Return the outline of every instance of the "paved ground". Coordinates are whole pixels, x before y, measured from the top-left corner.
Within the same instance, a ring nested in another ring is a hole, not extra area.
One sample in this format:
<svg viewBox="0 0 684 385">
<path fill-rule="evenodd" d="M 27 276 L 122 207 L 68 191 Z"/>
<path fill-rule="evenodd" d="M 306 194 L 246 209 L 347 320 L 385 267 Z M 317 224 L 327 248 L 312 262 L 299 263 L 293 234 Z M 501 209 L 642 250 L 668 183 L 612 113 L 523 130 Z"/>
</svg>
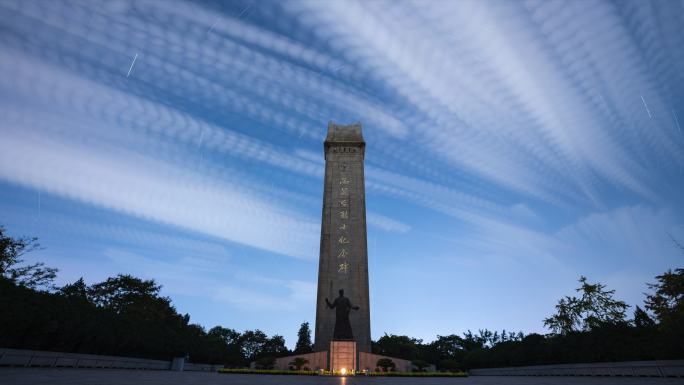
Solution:
<svg viewBox="0 0 684 385">
<path fill-rule="evenodd" d="M 506 377 L 478 376 L 466 378 L 390 378 L 357 376 L 353 377 L 248 375 L 208 373 L 157 371 L 90 369 L 11 368 L 0 368 L 0 385 L 125 385 L 129 384 L 152 385 L 310 385 L 318 384 L 325 385 L 371 385 L 375 384 L 402 385 L 517 385 L 663 385 L 684 384 L 684 379 L 668 378 L 632 378 L 610 377 Z"/>
</svg>

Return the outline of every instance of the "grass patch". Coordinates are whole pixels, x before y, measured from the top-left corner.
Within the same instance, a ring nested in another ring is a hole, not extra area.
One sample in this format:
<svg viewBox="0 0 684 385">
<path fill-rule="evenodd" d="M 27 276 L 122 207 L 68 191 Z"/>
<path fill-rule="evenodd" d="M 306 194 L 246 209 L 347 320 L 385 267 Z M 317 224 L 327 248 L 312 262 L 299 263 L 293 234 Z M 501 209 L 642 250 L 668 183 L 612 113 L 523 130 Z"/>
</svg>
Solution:
<svg viewBox="0 0 684 385">
<path fill-rule="evenodd" d="M 464 372 L 370 372 L 365 375 L 371 376 L 394 377 L 468 377 L 468 374 Z"/>
<path fill-rule="evenodd" d="M 307 376 L 326 375 L 331 375 L 329 371 L 324 371 L 284 370 L 243 369 L 231 369 L 223 368 L 218 370 L 219 373 L 230 374 L 251 374 L 274 375 L 303 375 Z M 467 373 L 463 372 L 372 372 L 364 373 L 360 372 L 355 375 L 360 376 L 393 377 L 468 377 Z"/>
<path fill-rule="evenodd" d="M 219 373 L 230 374 L 258 374 L 281 375 L 307 375 L 311 376 L 320 374 L 316 371 L 292 370 L 276 370 L 254 369 L 231 369 L 223 368 L 218 370 Z"/>
</svg>

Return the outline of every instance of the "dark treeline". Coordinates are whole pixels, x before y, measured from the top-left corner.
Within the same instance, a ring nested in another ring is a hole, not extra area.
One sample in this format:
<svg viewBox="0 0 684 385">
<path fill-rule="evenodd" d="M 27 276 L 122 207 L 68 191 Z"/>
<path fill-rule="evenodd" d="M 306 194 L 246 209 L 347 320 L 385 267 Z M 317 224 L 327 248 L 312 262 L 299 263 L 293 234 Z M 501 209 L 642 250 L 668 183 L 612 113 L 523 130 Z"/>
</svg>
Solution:
<svg viewBox="0 0 684 385">
<path fill-rule="evenodd" d="M 42 264 L 24 264 L 21 256 L 39 247 L 34 238 L 10 238 L 0 226 L 0 347 L 86 353 L 164 359 L 188 355 L 193 362 L 222 364 L 231 367 L 244 367 L 254 360 L 262 369 L 271 367 L 276 357 L 312 351 L 311 334 L 308 323 L 303 323 L 299 331 L 295 351 L 289 351 L 282 336 L 269 336 L 258 330 L 240 332 L 219 326 L 206 331 L 203 327 L 190 323 L 190 316 L 178 314 L 168 297 L 159 296 L 161 287 L 152 280 L 145 280 L 127 275 L 121 275 L 87 286 L 82 279 L 62 287 L 52 286 L 57 271 Z M 428 343 L 407 336 L 385 335 L 372 343 L 373 353 L 411 360 L 419 369 L 435 363 L 440 371 L 487 367 L 563 363 L 684 358 L 684 269 L 675 269 L 655 277 L 655 283 L 650 284 L 643 308 L 637 306 L 631 318 L 627 316 L 628 305 L 613 298 L 615 292 L 581 277 L 576 296 L 566 296 L 557 303 L 555 313 L 543 321 L 552 333 L 545 335 L 481 330 L 460 335 L 437 336 L 435 341 Z"/>
<path fill-rule="evenodd" d="M 39 247 L 35 238 L 12 238 L 6 235 L 4 228 L 0 228 L 0 347 L 125 356 L 166 360 L 188 355 L 192 362 L 223 364 L 238 367 L 247 366 L 252 361 L 271 361 L 276 357 L 290 354 L 283 337 L 277 335 L 270 337 L 258 330 L 250 330 L 240 333 L 234 330 L 217 326 L 207 331 L 201 326 L 190 323 L 190 316 L 178 314 L 168 297 L 159 296 L 161 287 L 152 280 L 145 280 L 127 275 L 119 275 L 91 285 L 86 285 L 82 279 L 62 287 L 54 287 L 52 283 L 56 275 L 56 269 L 48 268 L 41 264 L 24 264 L 21 256 Z"/>
<path fill-rule="evenodd" d="M 442 370 L 568 363 L 666 359 L 684 359 L 684 269 L 674 269 L 655 277 L 656 282 L 648 285 L 651 293 L 647 294 L 644 304 L 645 310 L 638 306 L 634 310 L 632 319 L 627 317 L 628 304 L 613 298 L 614 290 L 606 290 L 605 285 L 589 283 L 585 277 L 581 277 L 577 296 L 566 296 L 556 304 L 556 313 L 543 321 L 552 332 L 546 335 L 503 332 L 499 333 L 481 329 L 477 335 L 469 331 L 462 335 L 439 336 L 430 344 L 407 336 L 385 335 L 372 345 L 375 353 L 412 360 L 418 368 L 433 362 Z"/>
<path fill-rule="evenodd" d="M 468 331 L 461 336 L 457 335 L 438 336 L 434 342 L 424 343 L 421 339 L 417 339 L 406 336 L 390 335 L 385 335 L 372 343 L 373 353 L 410 360 L 417 368 L 423 368 L 433 363 L 439 370 L 449 370 L 453 371 L 468 368 L 464 363 L 469 354 L 496 346 L 505 342 L 521 341 L 524 337 L 522 332 L 493 331 L 485 330 L 479 330 L 477 334 Z"/>
</svg>

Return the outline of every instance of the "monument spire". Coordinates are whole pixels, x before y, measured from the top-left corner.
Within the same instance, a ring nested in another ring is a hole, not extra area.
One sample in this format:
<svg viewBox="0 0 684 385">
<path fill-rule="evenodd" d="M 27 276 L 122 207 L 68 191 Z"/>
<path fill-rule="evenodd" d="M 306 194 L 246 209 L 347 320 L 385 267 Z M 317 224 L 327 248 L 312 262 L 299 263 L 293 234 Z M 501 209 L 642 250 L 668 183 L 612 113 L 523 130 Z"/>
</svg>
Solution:
<svg viewBox="0 0 684 385">
<path fill-rule="evenodd" d="M 360 124 L 340 125 L 330 122 L 326 139 L 324 143 L 325 163 L 324 191 L 320 250 L 314 351 L 328 351 L 332 340 L 352 340 L 356 342 L 356 351 L 371 353 L 368 269 L 365 198 L 364 167 L 365 144 Z"/>
</svg>

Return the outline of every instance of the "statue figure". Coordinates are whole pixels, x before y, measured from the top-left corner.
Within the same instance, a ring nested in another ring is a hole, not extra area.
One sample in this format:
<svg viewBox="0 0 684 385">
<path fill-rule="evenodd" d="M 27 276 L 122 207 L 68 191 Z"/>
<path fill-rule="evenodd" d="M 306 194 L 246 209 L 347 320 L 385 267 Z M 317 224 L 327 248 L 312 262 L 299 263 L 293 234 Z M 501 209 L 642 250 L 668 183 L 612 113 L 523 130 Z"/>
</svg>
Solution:
<svg viewBox="0 0 684 385">
<path fill-rule="evenodd" d="M 333 339 L 336 340 L 353 340 L 353 334 L 349 318 L 350 310 L 359 310 L 359 306 L 353 306 L 348 298 L 344 296 L 344 289 L 339 289 L 339 297 L 335 299 L 331 304 L 327 297 L 325 300 L 327 307 L 331 309 L 336 308 L 336 320 L 334 328 Z"/>
</svg>

